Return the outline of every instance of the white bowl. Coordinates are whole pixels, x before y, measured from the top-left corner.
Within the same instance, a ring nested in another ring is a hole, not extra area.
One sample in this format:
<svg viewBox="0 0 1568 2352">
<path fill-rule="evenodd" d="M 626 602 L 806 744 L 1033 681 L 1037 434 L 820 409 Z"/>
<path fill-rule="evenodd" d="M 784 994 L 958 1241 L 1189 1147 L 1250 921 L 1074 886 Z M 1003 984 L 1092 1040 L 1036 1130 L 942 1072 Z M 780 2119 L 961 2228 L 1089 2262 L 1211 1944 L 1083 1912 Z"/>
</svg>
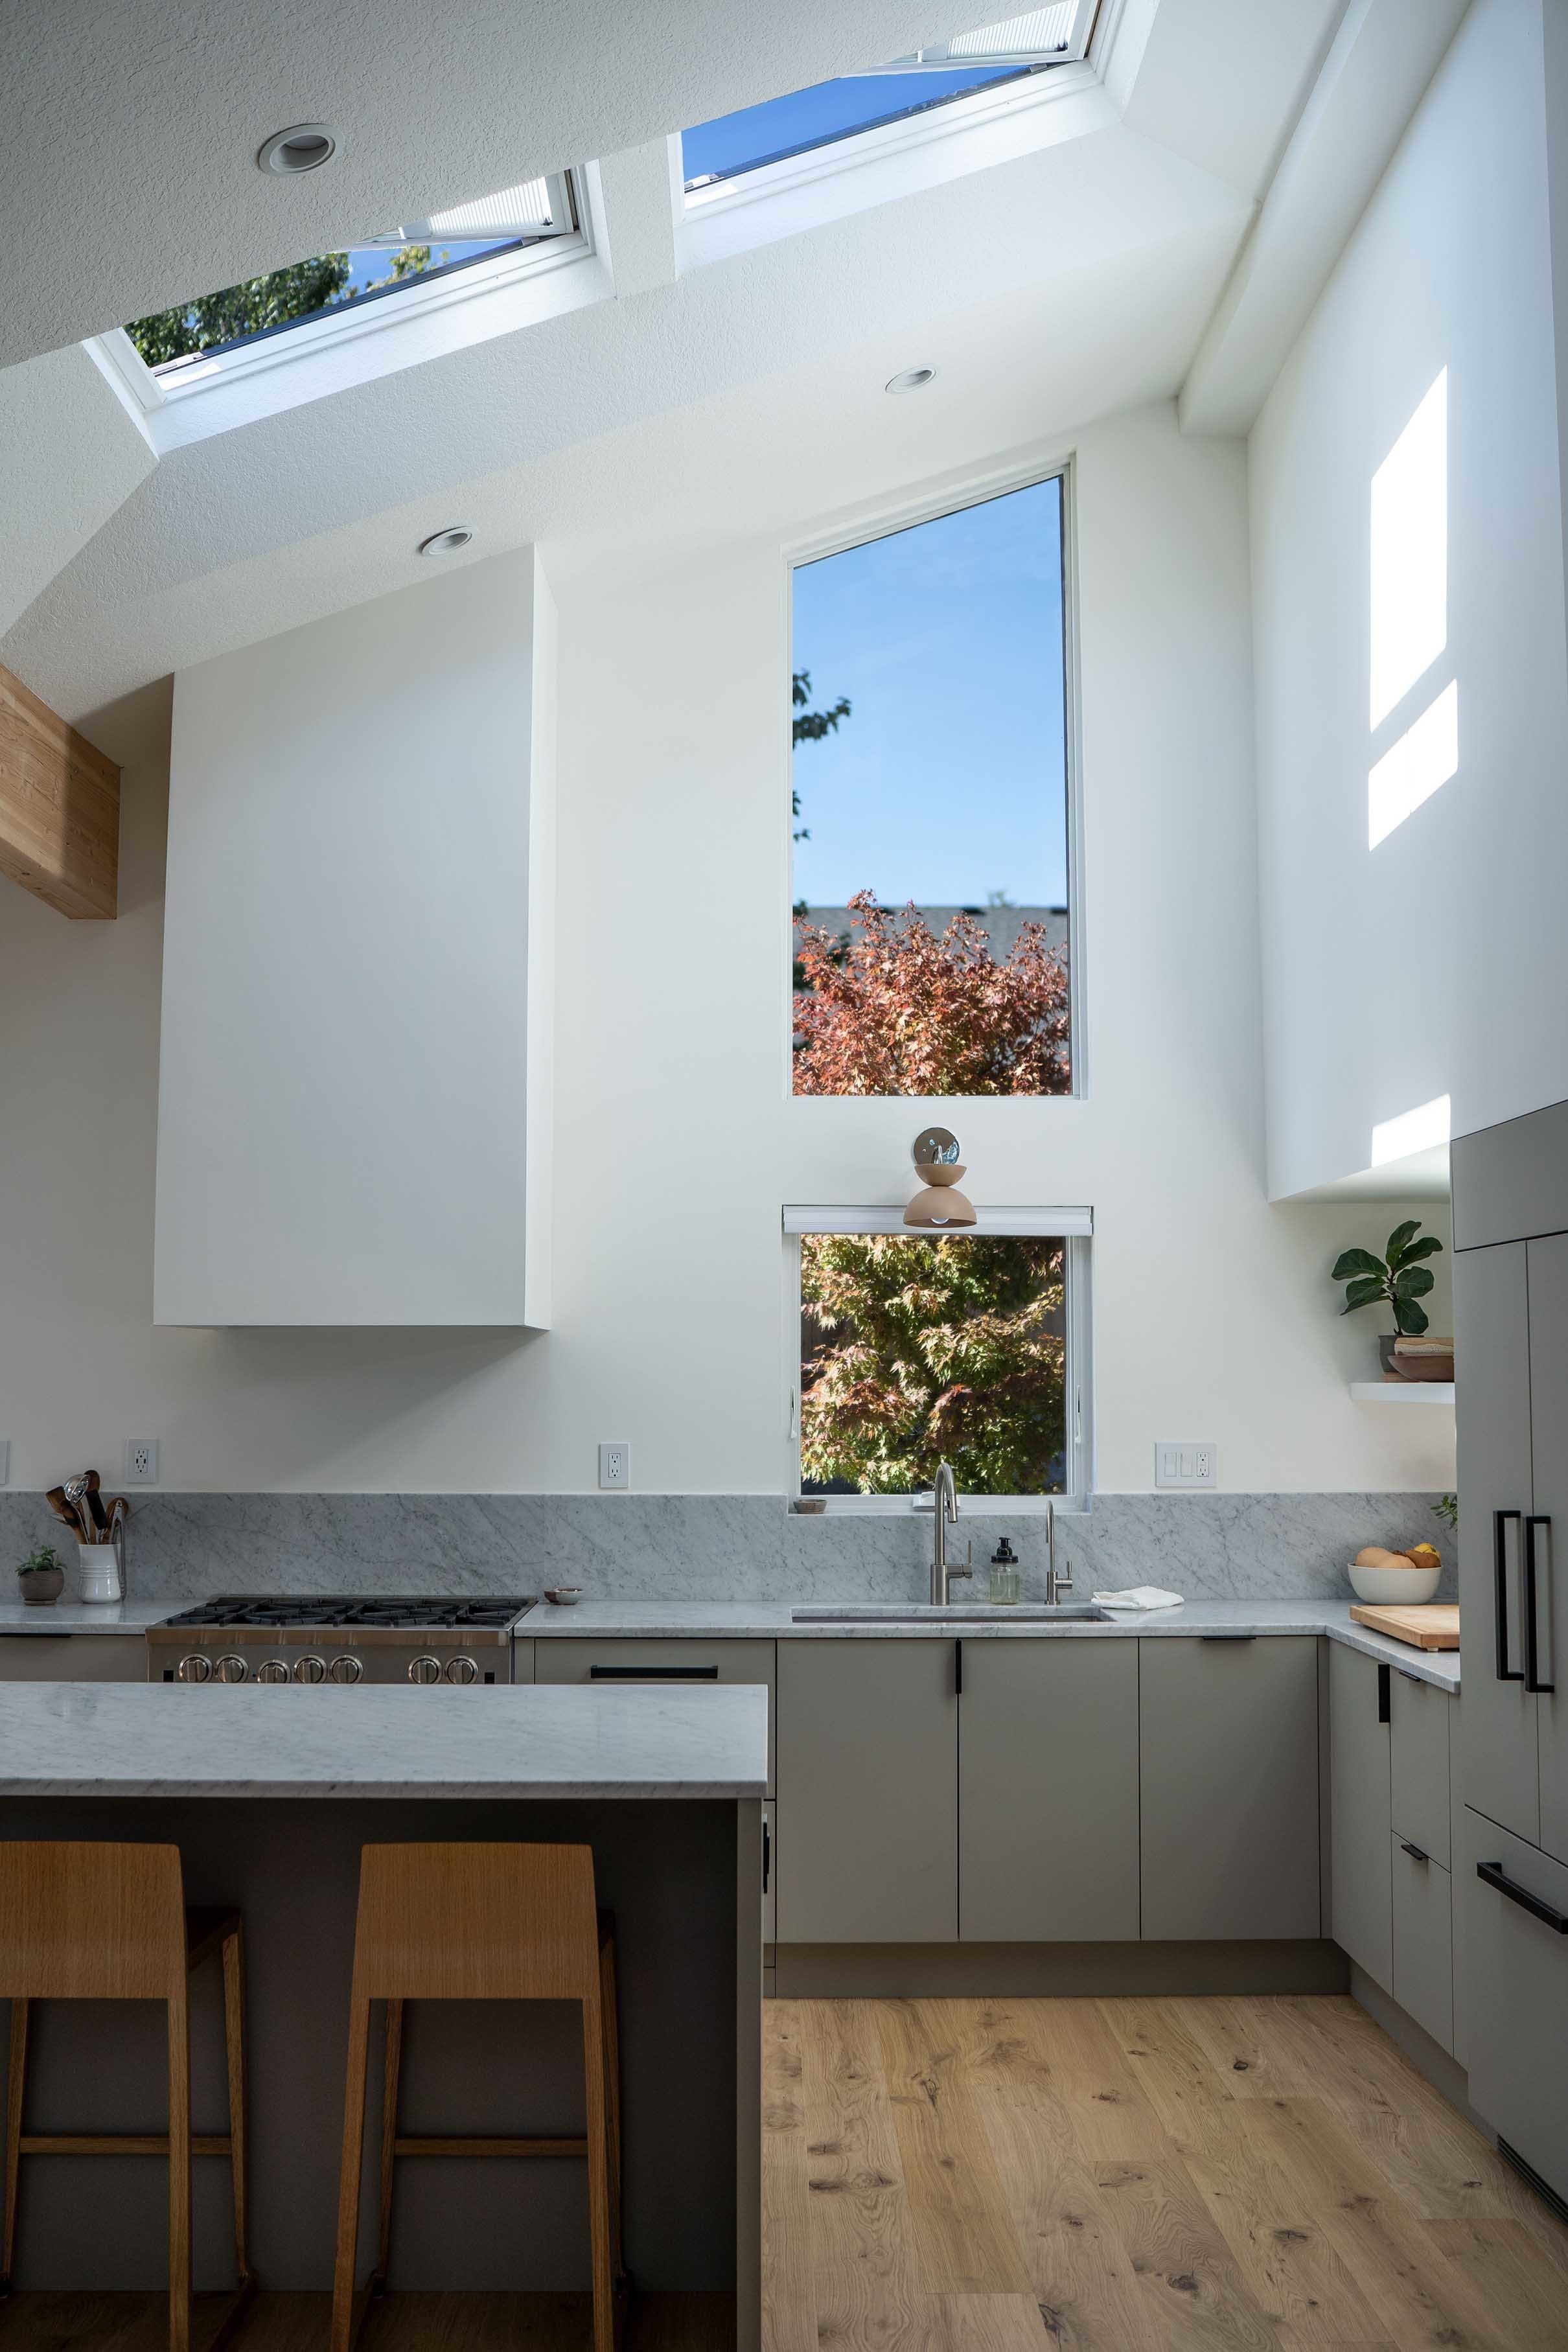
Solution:
<svg viewBox="0 0 1568 2352">
<path fill-rule="evenodd" d="M 1429 1601 L 1436 1591 L 1441 1576 L 1441 1568 L 1394 1569 L 1384 1566 L 1359 1566 L 1352 1563 L 1347 1570 L 1353 1591 L 1361 1601 L 1373 1603 L 1419 1604 Z"/>
</svg>

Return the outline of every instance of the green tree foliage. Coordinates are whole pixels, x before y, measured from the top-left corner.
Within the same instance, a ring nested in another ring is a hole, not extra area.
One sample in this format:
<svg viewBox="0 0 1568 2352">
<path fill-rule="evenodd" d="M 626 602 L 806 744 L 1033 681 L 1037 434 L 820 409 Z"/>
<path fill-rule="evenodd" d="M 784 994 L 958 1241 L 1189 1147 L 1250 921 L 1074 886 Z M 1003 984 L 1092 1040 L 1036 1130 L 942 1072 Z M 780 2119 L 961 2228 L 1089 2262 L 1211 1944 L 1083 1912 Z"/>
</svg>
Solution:
<svg viewBox="0 0 1568 2352">
<path fill-rule="evenodd" d="M 867 1494 L 904 1494 L 931 1486 L 939 1460 L 952 1463 L 961 1490 L 988 1494 L 1037 1494 L 1058 1483 L 1065 1440 L 1062 1244 L 1041 1236 L 806 1235 L 802 1242 L 802 1297 L 806 1327 L 818 1337 L 803 1368 L 801 1454 L 804 1477 L 817 1486 L 846 1483 Z"/>
<path fill-rule="evenodd" d="M 347 251 L 318 256 L 132 322 L 126 331 L 149 367 L 227 344 L 257 332 L 338 307 L 345 299 L 352 268 Z M 431 267 L 431 248 L 427 246 L 405 246 L 391 257 L 387 277 L 373 282 L 377 288 L 418 277 Z"/>
<path fill-rule="evenodd" d="M 833 706 L 817 710 L 810 709 L 810 673 L 806 672 L 792 673 L 792 701 L 795 714 L 792 720 L 792 749 L 805 742 L 821 740 L 852 713 L 849 698 L 841 696 Z M 792 790 L 792 815 L 796 821 L 795 840 L 809 839 L 809 832 L 797 824 L 801 813 L 798 789 Z"/>
</svg>

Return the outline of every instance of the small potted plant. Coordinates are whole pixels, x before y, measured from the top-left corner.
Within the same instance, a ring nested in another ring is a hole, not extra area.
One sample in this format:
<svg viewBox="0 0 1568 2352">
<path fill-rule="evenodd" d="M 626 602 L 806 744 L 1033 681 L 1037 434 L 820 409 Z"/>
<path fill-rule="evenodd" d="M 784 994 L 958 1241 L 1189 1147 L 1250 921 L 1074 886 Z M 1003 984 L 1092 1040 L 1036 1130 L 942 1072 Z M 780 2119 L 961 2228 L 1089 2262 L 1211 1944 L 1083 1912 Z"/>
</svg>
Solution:
<svg viewBox="0 0 1568 2352">
<path fill-rule="evenodd" d="M 63 1563 L 52 1545 L 45 1544 L 38 1547 L 16 1570 L 24 1602 L 34 1605 L 52 1604 L 58 1600 L 64 1587 L 65 1575 Z"/>
<path fill-rule="evenodd" d="M 1398 1339 L 1426 1334 L 1428 1318 L 1418 1301 L 1434 1287 L 1434 1276 L 1424 1261 L 1441 1252 L 1443 1244 L 1436 1235 L 1421 1234 L 1421 1220 L 1412 1219 L 1396 1227 L 1387 1239 L 1384 1259 L 1361 1247 L 1343 1251 L 1333 1265 L 1331 1279 L 1347 1285 L 1342 1315 L 1382 1302 L 1393 1309 L 1394 1332 L 1379 1336 L 1380 1362 L 1385 1374 L 1395 1372 L 1394 1351 Z"/>
</svg>

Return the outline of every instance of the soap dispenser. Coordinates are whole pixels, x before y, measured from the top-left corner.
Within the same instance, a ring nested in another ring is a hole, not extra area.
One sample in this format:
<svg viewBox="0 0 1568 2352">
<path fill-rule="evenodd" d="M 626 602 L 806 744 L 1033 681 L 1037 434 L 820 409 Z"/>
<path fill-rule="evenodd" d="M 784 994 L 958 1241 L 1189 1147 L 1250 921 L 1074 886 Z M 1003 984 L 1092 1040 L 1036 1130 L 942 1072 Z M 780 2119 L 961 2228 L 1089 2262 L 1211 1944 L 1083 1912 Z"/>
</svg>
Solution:
<svg viewBox="0 0 1568 2352">
<path fill-rule="evenodd" d="M 1009 1539 L 1004 1535 L 991 1559 L 989 1597 L 993 1605 L 1013 1605 L 1020 1599 L 1020 1568 Z"/>
</svg>

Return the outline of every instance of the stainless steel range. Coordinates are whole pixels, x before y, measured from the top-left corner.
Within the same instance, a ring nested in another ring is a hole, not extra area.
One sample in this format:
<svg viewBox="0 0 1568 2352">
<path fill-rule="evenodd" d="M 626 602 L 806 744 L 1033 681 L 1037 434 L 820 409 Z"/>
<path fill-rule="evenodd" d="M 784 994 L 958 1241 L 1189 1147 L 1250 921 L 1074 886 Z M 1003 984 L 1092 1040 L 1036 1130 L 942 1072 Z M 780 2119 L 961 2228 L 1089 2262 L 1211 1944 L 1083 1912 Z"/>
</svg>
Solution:
<svg viewBox="0 0 1568 2352">
<path fill-rule="evenodd" d="M 181 1683 L 402 1684 L 458 1686 L 510 1684 L 512 1680 L 511 1628 L 535 1604 L 532 1598 L 479 1599 L 237 1596 L 200 1603 L 148 1630 L 149 1680 Z"/>
</svg>

